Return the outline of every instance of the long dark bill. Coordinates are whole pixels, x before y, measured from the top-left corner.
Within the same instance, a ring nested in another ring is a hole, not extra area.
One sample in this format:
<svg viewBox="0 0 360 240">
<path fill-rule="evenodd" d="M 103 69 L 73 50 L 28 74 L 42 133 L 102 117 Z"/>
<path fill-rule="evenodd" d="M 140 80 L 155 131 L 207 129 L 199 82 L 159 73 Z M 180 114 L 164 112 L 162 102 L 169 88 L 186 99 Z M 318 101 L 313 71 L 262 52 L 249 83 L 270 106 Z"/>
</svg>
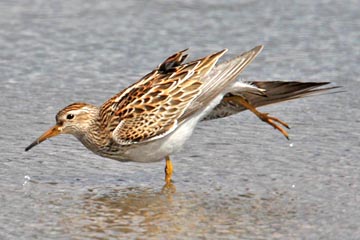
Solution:
<svg viewBox="0 0 360 240">
<path fill-rule="evenodd" d="M 27 147 L 26 146 L 25 151 L 29 151 L 30 149 L 44 141 L 49 138 L 56 136 L 60 134 L 59 126 L 57 125 L 55 125 L 55 126 L 51 128 L 43 134 L 37 139 Z"/>
</svg>

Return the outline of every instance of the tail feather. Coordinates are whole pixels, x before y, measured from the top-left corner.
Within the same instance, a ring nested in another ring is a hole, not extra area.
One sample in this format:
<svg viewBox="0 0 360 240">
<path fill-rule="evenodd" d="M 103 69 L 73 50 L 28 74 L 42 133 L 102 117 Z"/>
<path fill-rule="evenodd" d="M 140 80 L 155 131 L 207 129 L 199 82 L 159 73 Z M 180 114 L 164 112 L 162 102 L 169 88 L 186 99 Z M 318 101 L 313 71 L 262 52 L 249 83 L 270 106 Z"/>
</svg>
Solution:
<svg viewBox="0 0 360 240">
<path fill-rule="evenodd" d="M 300 82 L 268 81 L 255 81 L 250 83 L 257 87 L 265 90 L 264 94 L 266 95 L 265 97 L 252 94 L 243 93 L 243 95 L 253 106 L 258 107 L 291 100 L 313 95 L 321 93 L 333 89 L 338 88 L 336 85 L 335 87 L 319 88 L 320 87 L 331 83 L 329 82 Z"/>
<path fill-rule="evenodd" d="M 229 96 L 238 95 L 248 100 L 251 105 L 258 107 L 301 98 L 309 96 L 315 95 L 329 91 L 338 88 L 337 86 L 332 87 L 318 88 L 331 83 L 329 82 L 300 82 L 294 81 L 290 82 L 280 81 L 255 81 L 247 83 L 259 89 L 261 89 L 263 94 L 254 94 L 254 92 L 249 92 L 245 87 L 243 92 L 237 88 L 233 92 L 231 88 L 228 94 L 225 95 L 224 98 Z M 235 105 L 226 101 L 223 99 L 213 110 L 211 113 L 202 120 L 209 120 L 226 117 L 243 111 L 248 110 L 241 105 Z"/>
</svg>

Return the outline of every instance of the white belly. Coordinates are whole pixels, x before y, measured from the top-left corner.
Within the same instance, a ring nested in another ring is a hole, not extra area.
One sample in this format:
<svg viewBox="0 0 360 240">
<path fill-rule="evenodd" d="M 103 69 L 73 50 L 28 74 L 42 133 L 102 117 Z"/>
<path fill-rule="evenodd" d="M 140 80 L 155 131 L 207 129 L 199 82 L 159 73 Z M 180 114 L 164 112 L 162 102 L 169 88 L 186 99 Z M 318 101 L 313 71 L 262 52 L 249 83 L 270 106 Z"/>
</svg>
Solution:
<svg viewBox="0 0 360 240">
<path fill-rule="evenodd" d="M 178 127 L 171 133 L 161 138 L 148 142 L 140 144 L 133 145 L 128 148 L 124 153 L 129 161 L 142 162 L 154 162 L 163 160 L 167 156 L 181 149 L 185 142 L 189 139 L 195 128 L 197 123 L 205 116 L 219 103 L 223 96 L 221 95 L 212 101 L 206 109 L 200 113 L 185 122 Z"/>
<path fill-rule="evenodd" d="M 168 135 L 162 138 L 152 141 L 140 144 L 137 144 L 125 151 L 125 155 L 127 156 L 130 161 L 141 162 L 154 162 L 163 160 L 167 156 L 181 149 L 184 144 L 190 137 L 196 125 L 199 120 L 198 118 L 193 118 L 180 126 Z"/>
</svg>

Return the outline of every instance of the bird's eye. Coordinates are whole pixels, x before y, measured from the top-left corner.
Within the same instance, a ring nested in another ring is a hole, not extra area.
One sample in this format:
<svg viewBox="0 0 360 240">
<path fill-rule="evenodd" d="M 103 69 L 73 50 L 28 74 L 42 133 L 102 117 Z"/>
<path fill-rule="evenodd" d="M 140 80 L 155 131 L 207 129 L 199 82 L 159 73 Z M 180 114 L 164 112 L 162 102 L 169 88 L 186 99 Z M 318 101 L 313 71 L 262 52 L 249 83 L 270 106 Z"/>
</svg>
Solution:
<svg viewBox="0 0 360 240">
<path fill-rule="evenodd" d="M 74 114 L 68 114 L 68 115 L 65 117 L 69 120 L 74 118 Z"/>
</svg>

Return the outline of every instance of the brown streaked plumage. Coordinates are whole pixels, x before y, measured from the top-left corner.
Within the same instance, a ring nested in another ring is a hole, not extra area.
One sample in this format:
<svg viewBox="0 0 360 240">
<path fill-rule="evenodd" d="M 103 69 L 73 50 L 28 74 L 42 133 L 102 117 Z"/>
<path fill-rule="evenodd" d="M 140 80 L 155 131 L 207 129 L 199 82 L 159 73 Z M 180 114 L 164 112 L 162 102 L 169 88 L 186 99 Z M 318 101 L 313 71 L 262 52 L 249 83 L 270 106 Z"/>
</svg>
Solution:
<svg viewBox="0 0 360 240">
<path fill-rule="evenodd" d="M 48 138 L 61 134 L 72 134 L 89 149 L 98 155 L 122 161 L 152 162 L 166 158 L 166 183 L 170 185 L 172 170 L 172 166 L 169 155 L 180 148 L 190 136 L 199 121 L 224 117 L 248 109 L 254 113 L 262 120 L 276 128 L 287 137 L 287 133 L 280 125 L 287 127 L 287 124 L 278 119 L 257 111 L 255 107 L 298 98 L 332 88 L 314 89 L 328 83 L 262 82 L 243 83 L 245 82 L 234 82 L 244 69 L 257 55 L 262 50 L 263 46 L 259 46 L 229 61 L 216 65 L 220 57 L 224 55 L 226 49 L 197 60 L 185 63 L 187 57 L 186 50 L 181 51 L 169 57 L 154 70 L 132 85 L 114 96 L 99 107 L 84 103 L 74 103 L 59 111 L 56 117 L 56 125 L 43 134 L 25 149 L 27 151 Z"/>
</svg>

